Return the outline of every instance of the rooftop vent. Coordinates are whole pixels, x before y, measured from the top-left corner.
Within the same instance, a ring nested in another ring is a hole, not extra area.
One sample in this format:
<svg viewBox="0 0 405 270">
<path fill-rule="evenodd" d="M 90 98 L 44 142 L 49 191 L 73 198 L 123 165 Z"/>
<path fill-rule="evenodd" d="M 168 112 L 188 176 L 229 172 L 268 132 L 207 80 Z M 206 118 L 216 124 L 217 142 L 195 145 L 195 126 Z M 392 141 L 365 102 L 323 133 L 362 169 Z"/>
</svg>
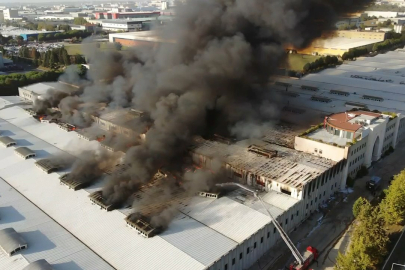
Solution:
<svg viewBox="0 0 405 270">
<path fill-rule="evenodd" d="M 197 194 L 200 196 L 209 198 L 213 198 L 218 199 L 220 195 L 220 193 L 209 192 L 201 191 Z"/>
<path fill-rule="evenodd" d="M 362 108 L 366 109 L 367 107 L 367 105 L 365 104 L 354 102 L 346 102 L 345 105 L 347 107 L 355 107 Z"/>
<path fill-rule="evenodd" d="M 301 89 L 311 91 L 319 91 L 319 89 L 320 88 L 311 86 L 303 85 L 302 84 Z"/>
<path fill-rule="evenodd" d="M 350 94 L 350 93 L 345 91 L 339 90 L 330 90 L 331 95 L 332 94 L 345 96 L 349 96 Z"/>
<path fill-rule="evenodd" d="M 111 211 L 117 208 L 117 205 L 111 204 L 113 203 L 108 203 L 104 197 L 102 195 L 102 190 L 91 193 L 89 196 L 90 200 L 95 204 L 99 206 L 103 209 L 107 211 Z"/>
<path fill-rule="evenodd" d="M 72 178 L 71 174 L 65 174 L 58 179 L 60 179 L 60 183 L 66 186 L 70 189 L 73 189 L 74 191 L 79 190 L 86 187 L 91 184 L 91 181 L 86 182 L 82 182 L 78 181 L 73 177 Z"/>
<path fill-rule="evenodd" d="M 131 109 L 130 112 L 132 114 L 135 116 L 139 117 L 143 117 L 145 114 L 144 112 L 139 110 L 133 109 Z"/>
<path fill-rule="evenodd" d="M 290 83 L 280 82 L 281 81 L 277 81 L 276 80 L 275 85 L 286 87 L 291 87 L 292 85 Z"/>
<path fill-rule="evenodd" d="M 125 218 L 127 225 L 134 229 L 145 238 L 149 238 L 154 236 L 162 232 L 162 227 L 156 227 L 158 228 L 153 227 L 150 223 L 150 219 L 144 216 L 139 213 L 133 213 L 131 214 Z"/>
<path fill-rule="evenodd" d="M 30 149 L 26 147 L 20 147 L 16 149 L 15 150 L 14 152 L 21 157 L 25 159 L 32 158 L 30 157 L 35 157 L 36 155 L 36 153 Z"/>
<path fill-rule="evenodd" d="M 0 248 L 9 256 L 10 256 L 14 255 L 17 251 L 22 250 L 27 248 L 27 242 L 12 228 L 6 228 L 1 230 L 0 231 Z"/>
<path fill-rule="evenodd" d="M 3 136 L 1 137 L 0 138 L 0 143 L 6 147 L 8 147 L 16 145 L 16 142 L 11 138 L 7 136 Z"/>
<path fill-rule="evenodd" d="M 24 109 L 29 115 L 33 116 L 37 114 L 32 108 L 28 108 Z"/>
<path fill-rule="evenodd" d="M 375 96 L 363 95 L 362 98 L 363 99 L 375 101 L 381 102 L 385 100 L 384 99 L 380 97 Z"/>
<path fill-rule="evenodd" d="M 44 259 L 42 259 L 32 262 L 28 265 L 21 270 L 53 270 L 52 266 Z"/>
<path fill-rule="evenodd" d="M 35 164 L 36 166 L 48 174 L 52 173 L 61 169 L 64 166 L 56 164 L 55 162 L 50 159 L 42 159 L 35 162 Z"/>
<path fill-rule="evenodd" d="M 296 108 L 289 106 L 284 106 L 282 110 L 286 112 L 290 112 L 296 114 L 301 114 L 305 113 L 305 110 L 304 109 Z"/>
<path fill-rule="evenodd" d="M 255 153 L 259 155 L 264 156 L 268 158 L 272 158 L 277 156 L 277 151 L 273 150 L 266 149 L 255 145 L 252 145 L 248 147 L 248 151 L 251 152 Z"/>
<path fill-rule="evenodd" d="M 57 123 L 58 127 L 64 130 L 69 132 L 72 131 L 76 130 L 76 127 L 73 125 L 66 123 L 59 122 L 61 123 Z"/>
<path fill-rule="evenodd" d="M 285 96 L 294 97 L 298 97 L 301 95 L 295 92 L 287 91 L 280 91 L 281 94 Z"/>
<path fill-rule="evenodd" d="M 217 134 L 214 134 L 212 138 L 215 141 L 230 145 L 231 144 L 235 141 L 234 140 L 230 138 L 227 138 Z"/>
<path fill-rule="evenodd" d="M 332 102 L 332 100 L 328 98 L 317 96 L 312 96 L 311 99 L 312 100 L 314 101 L 327 103 Z"/>
</svg>

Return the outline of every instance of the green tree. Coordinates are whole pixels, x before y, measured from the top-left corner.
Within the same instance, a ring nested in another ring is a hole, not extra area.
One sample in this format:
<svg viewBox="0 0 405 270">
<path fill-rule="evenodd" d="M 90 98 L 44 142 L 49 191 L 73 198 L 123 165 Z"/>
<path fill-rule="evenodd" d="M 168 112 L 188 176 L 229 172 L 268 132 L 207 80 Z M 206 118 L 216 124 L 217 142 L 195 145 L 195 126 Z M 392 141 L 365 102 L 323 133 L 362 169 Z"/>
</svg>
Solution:
<svg viewBox="0 0 405 270">
<path fill-rule="evenodd" d="M 341 58 L 343 58 L 341 59 L 345 61 L 349 59 L 348 53 L 346 52 L 344 53 L 343 54 Z"/>
<path fill-rule="evenodd" d="M 361 270 L 374 267 L 383 261 L 384 257 L 387 253 L 387 246 L 389 239 L 387 233 L 384 228 L 384 219 L 380 216 L 380 207 L 373 207 L 366 199 L 360 207 L 360 211 L 357 217 L 357 222 L 355 223 L 351 241 L 348 252 L 344 255 L 339 253 L 335 269 L 344 270 Z"/>
<path fill-rule="evenodd" d="M 306 63 L 303 68 L 304 72 L 306 72 L 306 73 L 310 71 L 311 67 L 310 63 Z"/>
<path fill-rule="evenodd" d="M 396 175 L 389 188 L 384 191 L 386 196 L 381 202 L 382 216 L 387 224 L 399 224 L 403 222 L 405 217 L 405 169 L 400 174 Z"/>
<path fill-rule="evenodd" d="M 73 23 L 76 25 L 83 25 L 88 23 L 89 22 L 85 19 L 81 17 L 75 17 Z"/>
<path fill-rule="evenodd" d="M 360 213 L 363 206 L 367 204 L 367 200 L 365 198 L 361 197 L 357 199 L 353 205 L 353 214 L 356 219 Z"/>
<path fill-rule="evenodd" d="M 38 35 L 38 41 L 42 42 L 43 41 L 45 40 L 45 34 L 41 33 Z"/>
</svg>

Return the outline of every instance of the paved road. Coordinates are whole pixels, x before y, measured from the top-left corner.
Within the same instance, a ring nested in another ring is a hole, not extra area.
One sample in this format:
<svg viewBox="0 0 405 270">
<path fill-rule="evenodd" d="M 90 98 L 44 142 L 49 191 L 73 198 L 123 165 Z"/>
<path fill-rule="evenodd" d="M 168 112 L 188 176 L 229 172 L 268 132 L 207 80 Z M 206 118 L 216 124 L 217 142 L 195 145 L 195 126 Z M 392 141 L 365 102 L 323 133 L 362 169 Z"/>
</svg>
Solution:
<svg viewBox="0 0 405 270">
<path fill-rule="evenodd" d="M 365 187 L 368 179 L 370 175 L 376 175 L 382 177 L 383 181 L 382 185 L 385 189 L 392 174 L 398 174 L 401 170 L 405 168 L 405 160 L 402 155 L 405 151 L 405 144 L 403 141 L 392 154 L 385 158 L 374 164 L 372 169 L 370 169 L 369 176 L 356 180 L 353 192 L 340 198 L 335 201 L 333 206 L 325 215 L 319 223 L 318 220 L 324 214 L 318 213 L 313 215 L 301 225 L 297 231 L 291 233 L 290 237 L 302 253 L 307 246 L 311 245 L 317 248 L 321 253 L 318 263 L 311 267 L 317 270 L 328 270 L 333 269 L 338 252 L 344 252 L 348 245 L 350 240 L 350 231 L 346 233 L 350 226 L 353 219 L 352 208 L 354 201 L 361 196 L 371 200 L 373 197 Z M 293 259 L 291 254 L 284 242 L 279 242 L 254 265 L 250 270 L 269 270 L 282 269 Z M 342 199 L 347 196 L 345 200 Z"/>
<path fill-rule="evenodd" d="M 405 231 L 404 229 L 391 254 L 389 256 L 382 270 L 405 270 L 405 267 L 396 265 L 393 266 L 393 263 L 402 264 L 400 265 L 405 265 Z"/>
</svg>

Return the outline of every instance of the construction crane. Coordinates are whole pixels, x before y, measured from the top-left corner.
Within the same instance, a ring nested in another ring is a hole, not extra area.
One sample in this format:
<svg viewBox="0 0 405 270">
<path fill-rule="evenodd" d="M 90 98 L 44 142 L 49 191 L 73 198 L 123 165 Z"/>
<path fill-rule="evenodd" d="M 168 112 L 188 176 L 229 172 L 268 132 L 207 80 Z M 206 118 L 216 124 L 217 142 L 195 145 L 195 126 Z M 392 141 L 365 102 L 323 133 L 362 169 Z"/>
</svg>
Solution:
<svg viewBox="0 0 405 270">
<path fill-rule="evenodd" d="M 236 186 L 248 192 L 253 193 L 254 197 L 258 199 L 262 206 L 266 211 L 275 227 L 286 244 L 292 253 L 296 261 L 290 265 L 289 270 L 306 270 L 311 263 L 318 258 L 319 255 L 317 249 L 311 246 L 308 246 L 304 255 L 301 254 L 281 226 L 277 220 L 273 217 L 261 198 L 258 194 L 258 192 L 244 185 L 237 183 L 230 182 L 230 183 L 215 184 L 217 185 L 215 186 L 224 187 Z"/>
</svg>

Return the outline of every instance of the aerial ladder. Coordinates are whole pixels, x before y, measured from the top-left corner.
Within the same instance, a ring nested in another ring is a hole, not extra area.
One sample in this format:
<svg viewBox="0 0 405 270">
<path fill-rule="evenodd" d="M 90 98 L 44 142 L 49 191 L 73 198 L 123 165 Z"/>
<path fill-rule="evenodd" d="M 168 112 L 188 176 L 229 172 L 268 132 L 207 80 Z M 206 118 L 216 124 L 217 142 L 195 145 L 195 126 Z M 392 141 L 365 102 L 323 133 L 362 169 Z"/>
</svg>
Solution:
<svg viewBox="0 0 405 270">
<path fill-rule="evenodd" d="M 308 246 L 304 254 L 302 255 L 293 243 L 281 226 L 277 220 L 273 217 L 261 198 L 258 194 L 258 192 L 242 184 L 236 183 L 230 182 L 232 183 L 228 183 L 216 184 L 220 187 L 225 187 L 236 186 L 240 188 L 253 194 L 255 198 L 257 198 L 271 219 L 273 224 L 280 234 L 281 237 L 284 241 L 292 253 L 296 261 L 290 265 L 289 270 L 307 270 L 309 266 L 312 262 L 318 258 L 319 254 L 316 248 L 312 247 L 313 246 Z"/>
</svg>

